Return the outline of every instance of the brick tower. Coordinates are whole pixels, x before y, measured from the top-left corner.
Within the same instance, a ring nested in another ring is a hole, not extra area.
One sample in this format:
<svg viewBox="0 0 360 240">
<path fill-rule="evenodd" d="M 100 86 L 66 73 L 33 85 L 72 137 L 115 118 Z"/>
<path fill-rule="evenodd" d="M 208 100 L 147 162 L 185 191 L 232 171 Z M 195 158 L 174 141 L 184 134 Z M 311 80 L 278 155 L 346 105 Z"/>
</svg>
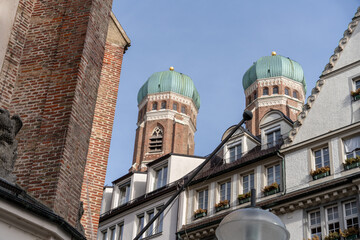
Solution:
<svg viewBox="0 0 360 240">
<path fill-rule="evenodd" d="M 249 131 L 255 135 L 259 135 L 260 133 L 259 125 L 261 120 L 266 113 L 272 109 L 280 110 L 285 115 L 292 120 L 295 121 L 303 106 L 306 92 L 306 84 L 302 67 L 296 62 L 288 58 L 278 55 L 274 52 L 272 52 L 272 56 L 266 56 L 261 58 L 250 67 L 243 76 L 243 86 L 245 91 L 246 103 L 246 110 L 250 110 L 253 114 L 253 119 L 246 122 L 246 126 Z"/>
<path fill-rule="evenodd" d="M 140 89 L 138 95 L 138 106 L 139 110 L 137 126 L 133 162 L 132 170 L 146 170 L 145 164 L 168 153 L 189 154 L 193 154 L 195 145 L 194 140 L 194 136 L 196 129 L 196 120 L 200 105 L 200 98 L 198 93 L 191 78 L 184 74 L 176 72 L 172 66 L 169 71 L 159 72 L 153 74 Z"/>
<path fill-rule="evenodd" d="M 0 2 L 0 8 L 5 9 L 3 33 L 0 39 L 0 107 L 7 109 L 12 113 L 18 113 L 25 124 L 17 137 L 19 141 L 18 150 L 18 158 L 15 164 L 15 172 L 18 184 L 37 200 L 45 204 L 74 227 L 79 226 L 79 213 L 80 201 L 84 201 L 83 223 L 86 229 L 88 225 L 85 217 L 90 215 L 94 220 L 91 224 L 94 236 L 87 234 L 87 239 L 95 239 L 99 212 L 107 162 L 108 151 L 120 72 L 123 54 L 129 42 L 123 31 L 111 13 L 112 0 L 16 0 Z M 85 181 L 95 187 L 85 188 Z M 100 122 L 107 125 L 99 131 Z M 108 112 L 101 111 L 105 106 Z M 81 195 L 83 187 L 86 194 Z M 92 202 L 91 207 L 85 204 Z"/>
</svg>

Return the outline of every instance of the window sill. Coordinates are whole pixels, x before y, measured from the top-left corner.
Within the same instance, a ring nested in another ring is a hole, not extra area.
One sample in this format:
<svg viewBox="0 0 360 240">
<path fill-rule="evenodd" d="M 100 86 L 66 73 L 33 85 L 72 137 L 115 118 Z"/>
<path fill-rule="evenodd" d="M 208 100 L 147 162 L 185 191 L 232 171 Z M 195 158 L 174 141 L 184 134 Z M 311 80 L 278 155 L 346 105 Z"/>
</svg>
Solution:
<svg viewBox="0 0 360 240">
<path fill-rule="evenodd" d="M 144 238 L 141 238 L 145 240 L 146 239 L 153 239 L 154 238 L 162 235 L 162 232 L 158 232 L 160 233 L 156 233 L 150 236 L 148 236 Z"/>
</svg>

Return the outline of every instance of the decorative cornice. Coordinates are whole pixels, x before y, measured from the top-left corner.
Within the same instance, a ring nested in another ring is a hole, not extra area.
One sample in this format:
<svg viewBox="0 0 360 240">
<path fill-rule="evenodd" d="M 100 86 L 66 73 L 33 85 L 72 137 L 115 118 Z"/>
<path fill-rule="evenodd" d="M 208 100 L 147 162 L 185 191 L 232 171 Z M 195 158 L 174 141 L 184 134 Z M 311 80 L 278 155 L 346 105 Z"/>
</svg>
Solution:
<svg viewBox="0 0 360 240">
<path fill-rule="evenodd" d="M 343 38 L 340 40 L 339 45 L 335 50 L 333 55 L 331 56 L 328 64 L 326 65 L 321 77 L 316 83 L 316 86 L 312 89 L 311 94 L 307 99 L 307 103 L 303 107 L 302 112 L 298 115 L 297 120 L 294 124 L 293 128 L 290 132 L 289 137 L 284 141 L 286 146 L 292 143 L 295 137 L 303 123 L 322 88 L 325 82 L 324 76 L 332 71 L 335 63 L 338 59 L 340 55 L 352 34 L 359 22 L 360 16 L 360 7 L 359 7 L 354 17 L 348 26 L 349 27 L 345 30 Z"/>
<path fill-rule="evenodd" d="M 322 73 L 322 75 L 324 75 L 332 71 L 333 68 L 336 62 L 339 58 L 341 53 L 344 49 L 350 38 L 353 32 L 357 26 L 359 22 L 360 18 L 360 7 L 359 7 L 356 12 L 354 17 L 348 26 L 343 35 L 343 38 L 339 41 L 339 45 L 335 48 L 334 53 L 330 58 L 329 62 L 325 67 L 325 68 Z"/>
</svg>

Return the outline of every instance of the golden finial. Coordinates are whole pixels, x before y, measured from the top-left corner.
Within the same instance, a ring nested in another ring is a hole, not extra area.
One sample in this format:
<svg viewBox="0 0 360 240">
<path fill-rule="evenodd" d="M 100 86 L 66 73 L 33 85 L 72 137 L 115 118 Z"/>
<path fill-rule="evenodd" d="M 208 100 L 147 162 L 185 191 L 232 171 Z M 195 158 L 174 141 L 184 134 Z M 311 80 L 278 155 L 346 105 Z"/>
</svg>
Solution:
<svg viewBox="0 0 360 240">
<path fill-rule="evenodd" d="M 170 71 L 174 71 L 174 67 L 172 65 L 169 69 Z"/>
<path fill-rule="evenodd" d="M 272 51 L 271 55 L 274 56 L 276 56 L 278 54 L 274 51 Z"/>
</svg>

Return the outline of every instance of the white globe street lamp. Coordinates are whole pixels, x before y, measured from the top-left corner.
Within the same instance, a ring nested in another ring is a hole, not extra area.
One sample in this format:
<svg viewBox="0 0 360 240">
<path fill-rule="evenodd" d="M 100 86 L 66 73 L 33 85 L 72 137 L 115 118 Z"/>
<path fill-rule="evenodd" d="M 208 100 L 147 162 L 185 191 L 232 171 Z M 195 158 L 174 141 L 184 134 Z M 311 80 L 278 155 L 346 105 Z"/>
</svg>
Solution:
<svg viewBox="0 0 360 240">
<path fill-rule="evenodd" d="M 216 230 L 216 235 L 219 240 L 289 240 L 290 235 L 286 228 L 284 224 L 279 217 L 268 211 L 259 208 L 255 208 L 256 196 L 256 190 L 251 188 L 251 207 L 249 208 L 236 210 L 226 216 L 221 222 Z"/>
</svg>

